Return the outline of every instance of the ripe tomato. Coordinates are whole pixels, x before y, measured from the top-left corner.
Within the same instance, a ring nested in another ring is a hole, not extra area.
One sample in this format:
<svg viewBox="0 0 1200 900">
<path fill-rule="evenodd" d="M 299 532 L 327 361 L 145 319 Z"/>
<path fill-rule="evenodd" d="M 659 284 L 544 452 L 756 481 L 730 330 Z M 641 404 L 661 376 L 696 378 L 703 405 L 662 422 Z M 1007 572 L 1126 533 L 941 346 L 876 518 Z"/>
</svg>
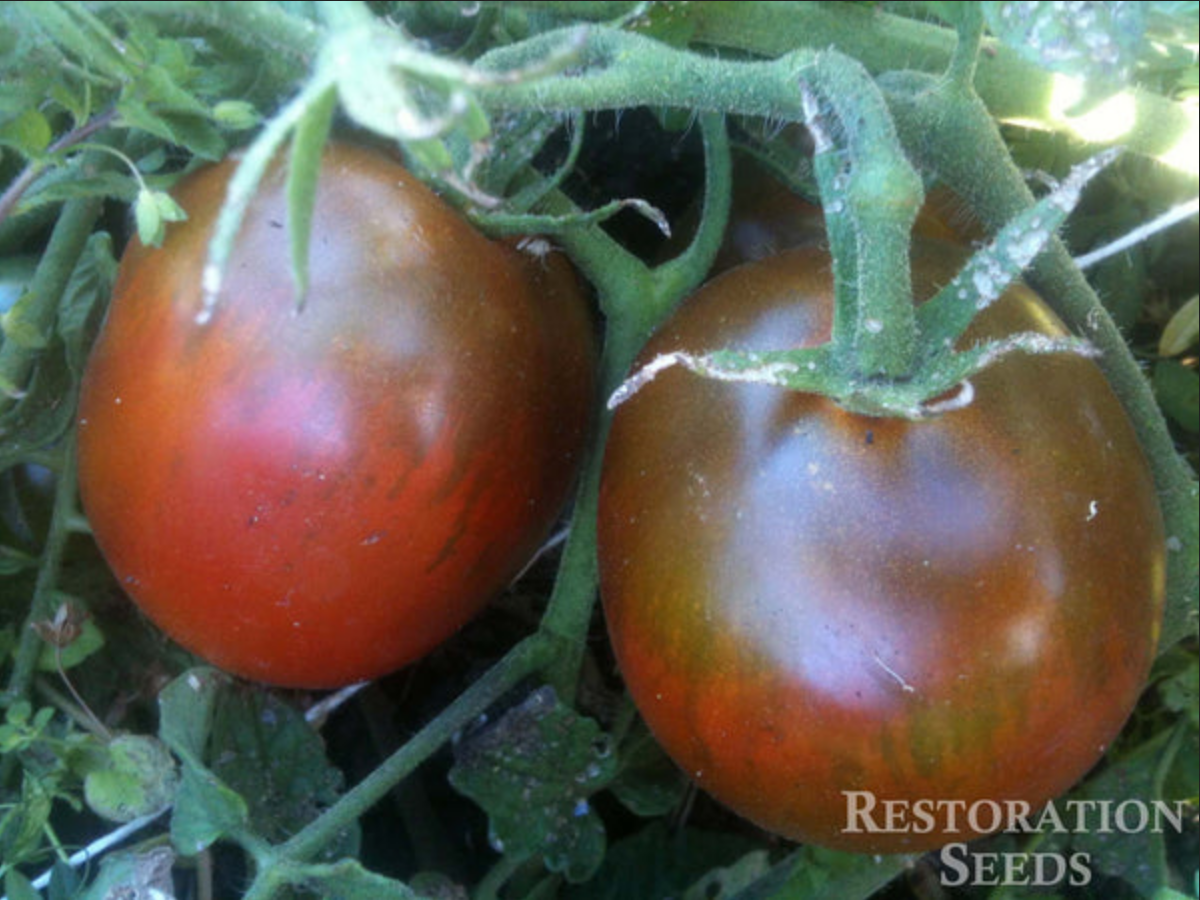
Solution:
<svg viewBox="0 0 1200 900">
<path fill-rule="evenodd" d="M 176 640 L 230 672 L 281 685 L 329 687 L 383 674 L 420 657 L 469 620 L 526 562 L 554 521 L 576 472 L 592 409 L 594 351 L 590 315 L 575 275 L 559 255 L 536 260 L 481 235 L 397 164 L 373 151 L 332 144 L 323 160 L 314 219 L 309 296 L 298 310 L 289 271 L 283 166 L 274 167 L 247 213 L 212 322 L 197 325 L 208 240 L 235 163 L 230 161 L 199 171 L 178 185 L 177 199 L 190 215 L 156 251 L 134 242 L 124 256 L 109 315 L 86 372 L 79 421 L 79 478 L 85 509 L 106 559 L 138 605 Z"/>
<path fill-rule="evenodd" d="M 954 833 L 939 816 L 931 829 L 913 817 L 889 834 L 881 804 L 1025 800 L 1034 808 L 1066 790 L 1097 761 L 1136 703 L 1153 657 L 1163 597 L 1164 533 L 1151 479 L 1129 422 L 1096 365 L 1079 356 L 1009 357 L 977 377 L 971 406 L 921 423 L 851 415 L 825 399 L 766 386 L 716 382 L 674 368 L 661 374 L 617 410 L 605 455 L 598 526 L 602 597 L 617 660 L 634 700 L 665 749 L 703 787 L 738 813 L 785 837 L 861 852 L 915 851 L 976 836 L 961 813 Z M 803 248 L 730 270 L 695 293 L 651 341 L 640 362 L 665 352 L 812 346 L 828 339 L 832 307 L 830 260 L 823 250 Z M 1063 328 L 1036 294 L 1019 285 L 985 313 L 966 341 L 1026 329 L 1061 335 Z M 927 293 L 950 278 L 964 258 L 951 244 L 918 242 L 914 247 L 914 285 Z M 869 818 L 848 821 L 848 791 L 871 791 L 879 803 Z"/>
</svg>

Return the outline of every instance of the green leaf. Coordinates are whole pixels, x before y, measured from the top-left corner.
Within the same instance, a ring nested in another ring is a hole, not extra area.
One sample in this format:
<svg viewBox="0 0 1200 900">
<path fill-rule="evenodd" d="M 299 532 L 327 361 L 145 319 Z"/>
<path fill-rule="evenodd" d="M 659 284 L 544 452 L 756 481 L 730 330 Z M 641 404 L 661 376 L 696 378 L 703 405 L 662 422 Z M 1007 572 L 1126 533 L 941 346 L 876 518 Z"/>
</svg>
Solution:
<svg viewBox="0 0 1200 900">
<path fill-rule="evenodd" d="M 16 5 L 21 15 L 26 17 L 28 25 L 47 38 L 84 68 L 123 81 L 136 75 L 131 63 L 118 51 L 121 44 L 111 32 L 101 26 L 97 28 L 98 21 L 75 4 L 32 2 L 22 2 Z"/>
<path fill-rule="evenodd" d="M 0 326 L 3 332 L 3 340 L 27 350 L 44 350 L 48 344 L 49 336 L 37 325 L 36 316 L 41 304 L 40 297 L 26 290 L 17 300 L 7 312 L 0 316 Z"/>
<path fill-rule="evenodd" d="M 1174 356 L 1184 353 L 1200 339 L 1200 297 L 1194 297 L 1177 310 L 1167 324 L 1160 338 L 1159 353 L 1163 356 Z"/>
<path fill-rule="evenodd" d="M 138 194 L 134 209 L 136 226 L 140 241 L 147 246 L 160 247 L 166 233 L 166 223 L 186 220 L 186 212 L 165 192 L 143 189 Z"/>
<path fill-rule="evenodd" d="M 666 3 L 642 4 L 645 8 L 641 15 L 631 23 L 631 29 L 651 37 L 663 43 L 676 48 L 684 48 L 690 43 L 697 30 L 696 11 L 692 4 Z"/>
<path fill-rule="evenodd" d="M 1177 672 L 1159 685 L 1159 691 L 1164 705 L 1170 710 L 1183 716 L 1195 730 L 1200 728 L 1200 662 L 1193 658 L 1189 666 Z"/>
<path fill-rule="evenodd" d="M 159 695 L 160 718 L 159 737 L 184 760 L 197 764 L 202 762 L 212 724 L 213 715 L 218 693 L 229 681 L 228 677 L 213 668 L 200 667 L 185 672 L 165 687 Z"/>
<path fill-rule="evenodd" d="M 478 803 L 489 814 L 491 843 L 498 851 L 518 858 L 540 854 L 549 870 L 562 873 L 571 881 L 583 881 L 590 877 L 604 860 L 606 839 L 602 823 L 587 801 L 589 796 L 606 785 L 616 773 L 616 759 L 608 740 L 594 721 L 580 716 L 559 702 L 552 689 L 543 687 L 494 723 L 463 739 L 456 747 L 456 762 L 449 775 L 452 786 Z"/>
<path fill-rule="evenodd" d="M 44 642 L 39 653 L 37 668 L 43 672 L 56 672 L 61 668 L 67 670 L 74 668 L 102 648 L 105 643 L 104 635 L 94 620 L 86 611 L 86 604 L 78 598 L 56 590 L 52 595 L 51 606 L 56 609 L 62 605 L 67 604 L 81 611 L 78 634 L 60 648 Z"/>
<path fill-rule="evenodd" d="M 38 351 L 32 377 L 28 384 L 3 384 L 0 388 L 19 401 L 0 414 L 0 434 L 5 438 L 0 448 L 0 471 L 24 459 L 28 453 L 44 449 L 59 439 L 74 421 L 75 397 L 95 325 L 99 319 L 101 303 L 109 294 L 117 269 L 111 250 L 111 240 L 107 235 L 95 234 L 90 237 L 68 279 L 58 303 L 54 325 L 41 341 L 43 349 Z M 33 312 L 14 310 L 10 312 L 19 317 Z"/>
<path fill-rule="evenodd" d="M 201 767 L 185 763 L 176 796 L 170 827 L 172 841 L 182 854 L 190 856 L 199 853 L 221 838 L 244 828 L 249 816 L 245 800 L 220 782 L 216 777 Z"/>
<path fill-rule="evenodd" d="M 39 849 L 48 823 L 52 806 L 52 797 L 37 780 L 26 773 L 22 783 L 20 802 L 0 806 L 0 848 L 0 861 L 13 865 L 23 862 Z"/>
<path fill-rule="evenodd" d="M 41 900 L 40 896 L 29 880 L 16 870 L 8 870 L 4 876 L 4 888 L 8 900 Z"/>
<path fill-rule="evenodd" d="M 246 130 L 256 127 L 262 119 L 252 103 L 240 100 L 224 100 L 217 103 L 212 109 L 211 116 L 217 124 L 229 130 L 238 131 Z"/>
<path fill-rule="evenodd" d="M 1163 887 L 1156 891 L 1151 900 L 1195 900 L 1194 896 L 1184 894 L 1167 887 Z"/>
<path fill-rule="evenodd" d="M 899 855 L 877 856 L 828 850 L 813 846 L 804 846 L 756 884 L 736 895 L 732 900 L 864 900 L 874 895 L 911 865 L 912 857 Z"/>
<path fill-rule="evenodd" d="M 30 452 L 40 450 L 52 444 L 62 436 L 74 420 L 74 396 L 76 385 L 65 365 L 44 359 L 37 367 L 28 386 L 0 385 L 1 389 L 18 398 L 17 404 L 0 414 L 0 433 L 5 437 L 0 447 L 0 469 L 5 469 L 24 460 Z"/>
<path fill-rule="evenodd" d="M 56 330 L 63 343 L 67 365 L 77 380 L 82 377 L 88 354 L 106 302 L 110 296 L 117 274 L 118 264 L 112 249 L 112 239 L 107 233 L 99 232 L 92 235 L 60 301 Z"/>
<path fill-rule="evenodd" d="M 98 873 L 83 893 L 79 895 L 78 900 L 113 900 L 117 898 L 129 898 L 133 900 L 175 897 L 171 872 L 176 857 L 169 847 L 156 847 L 145 851 L 111 853 L 101 861 Z"/>
<path fill-rule="evenodd" d="M 101 817 L 117 822 L 125 822 L 161 811 L 173 801 L 178 779 L 175 762 L 164 745 L 156 738 L 140 735 L 122 735 L 108 743 L 106 765 L 88 773 L 84 781 L 84 797 L 89 807 Z"/>
<path fill-rule="evenodd" d="M 1178 751 L 1164 780 L 1163 789 L 1164 796 L 1170 798 L 1196 798 L 1200 793 L 1200 735 L 1193 726 L 1185 730 L 1180 740 Z"/>
<path fill-rule="evenodd" d="M 6 312 L 17 300 L 34 277 L 39 257 L 31 254 L 0 258 L 0 313 Z"/>
<path fill-rule="evenodd" d="M 81 879 L 74 868 L 65 861 L 58 859 L 51 869 L 49 885 L 47 889 L 47 900 L 79 900 L 81 889 Z"/>
<path fill-rule="evenodd" d="M 690 828 L 673 831 L 661 820 L 656 820 L 634 834 L 613 844 L 600 868 L 589 882 L 567 888 L 562 900 L 627 900 L 631 898 L 681 897 L 689 888 L 699 888 L 711 871 L 737 866 L 752 854 L 761 854 L 762 844 L 745 837 Z M 761 864 L 761 857 L 755 855 L 756 864 Z"/>
<path fill-rule="evenodd" d="M 992 1 L 982 3 L 985 19 L 992 32 L 1010 48 L 1026 59 L 1048 70 L 1078 76 L 1091 86 L 1100 85 L 1110 91 L 1126 84 L 1140 52 L 1146 25 L 1146 4 L 1138 2 L 1091 2 L 1084 4 L 1069 4 L 1047 0 L 1031 2 Z"/>
<path fill-rule="evenodd" d="M 169 143 L 186 147 L 202 159 L 218 160 L 227 154 L 228 144 L 220 129 L 209 117 L 207 109 L 194 113 L 159 110 L 137 99 L 128 99 L 118 107 L 122 121 L 128 128 L 144 131 L 156 136 Z"/>
<path fill-rule="evenodd" d="M 1160 360 L 1155 366 L 1153 376 L 1153 385 L 1157 399 L 1164 412 L 1186 430 L 1195 433 L 1200 430 L 1200 376 L 1195 369 L 1189 368 L 1173 360 Z"/>
<path fill-rule="evenodd" d="M 1183 44 L 1188 43 L 1194 44 L 1200 36 L 1200 4 L 1191 0 L 1159 0 L 1145 4 L 1149 7 L 1149 31 L 1155 39 L 1170 41 Z"/>
<path fill-rule="evenodd" d="M 39 110 L 30 108 L 23 111 L 13 118 L 0 124 L 0 146 L 9 146 L 25 157 L 36 158 L 48 147 L 53 137 L 53 132 L 46 118 Z"/>
<path fill-rule="evenodd" d="M 11 625 L 7 625 L 0 629 L 0 660 L 6 660 L 14 652 L 18 645 L 16 638 Z M 8 709 L 10 713 L 16 704 Z M 0 574 L 9 574 L 2 571 L 1 570 Z M 3 752 L 3 748 L 0 748 L 0 752 Z M 0 725 L 0 730 L 4 727 Z"/>
<path fill-rule="evenodd" d="M 1181 660 L 1183 664 L 1156 684 L 1164 708 L 1174 714 L 1177 725 L 1183 732 L 1176 755 L 1163 781 L 1162 793 L 1165 798 L 1193 798 L 1200 794 L 1200 666 L 1194 654 L 1183 651 L 1182 647 L 1163 657 L 1163 661 Z"/>
<path fill-rule="evenodd" d="M 18 549 L 6 546 L 0 546 L 0 576 L 8 577 L 19 573 L 36 569 L 39 564 L 39 557 L 33 556 Z M 5 645 L 0 640 L 0 650 Z M 4 656 L 1 651 L 0 656 Z"/>
<path fill-rule="evenodd" d="M 125 202 L 132 202 L 136 199 L 138 188 L 136 181 L 131 175 L 114 172 L 104 172 L 88 175 L 71 165 L 65 165 L 46 172 L 27 194 L 23 196 L 16 209 L 16 215 L 23 215 L 46 205 L 97 196 L 116 199 Z"/>
<path fill-rule="evenodd" d="M 327 761 L 323 741 L 303 716 L 274 693 L 263 691 L 228 690 L 221 693 L 216 705 L 208 751 L 212 772 L 222 783 L 245 799 L 249 826 L 259 835 L 274 842 L 285 840 L 313 819 L 338 798 L 342 784 L 341 772 Z M 325 849 L 329 858 L 356 853 L 358 830 L 348 829 L 340 843 Z"/>
<path fill-rule="evenodd" d="M 625 807 L 639 816 L 650 817 L 665 815 L 679 805 L 688 787 L 688 780 L 681 770 L 664 752 L 645 726 L 640 725 L 623 741 L 618 754 L 620 770 L 609 788 Z"/>
<path fill-rule="evenodd" d="M 307 889 L 316 892 L 325 900 L 427 900 L 402 883 L 370 872 L 355 860 L 345 860 L 330 866 L 311 866 L 300 884 Z"/>
<path fill-rule="evenodd" d="M 766 850 L 761 849 L 748 853 L 732 865 L 711 870 L 684 893 L 683 900 L 726 900 L 737 897 L 761 882 L 762 878 L 770 869 L 769 855 Z"/>
<path fill-rule="evenodd" d="M 1096 827 L 1076 834 L 1072 839 L 1075 849 L 1088 854 L 1094 869 L 1123 879 L 1132 885 L 1144 896 L 1150 896 L 1159 886 L 1170 882 L 1165 835 L 1150 828 L 1128 832 L 1124 829 Z M 1133 798 L 1147 804 L 1162 799 L 1162 780 L 1182 744 L 1173 731 L 1163 731 L 1106 767 L 1097 775 L 1088 779 L 1073 795 L 1084 799 L 1107 801 L 1115 805 Z"/>
</svg>

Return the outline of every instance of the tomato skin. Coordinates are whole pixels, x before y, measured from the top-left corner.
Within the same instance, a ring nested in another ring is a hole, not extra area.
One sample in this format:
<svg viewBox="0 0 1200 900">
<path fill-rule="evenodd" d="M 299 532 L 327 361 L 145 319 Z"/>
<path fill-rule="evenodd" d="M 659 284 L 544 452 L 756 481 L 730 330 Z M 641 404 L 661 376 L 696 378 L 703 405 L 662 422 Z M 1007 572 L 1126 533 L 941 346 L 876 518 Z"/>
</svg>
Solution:
<svg viewBox="0 0 1200 900">
<path fill-rule="evenodd" d="M 595 360 L 590 314 L 575 274 L 557 253 L 538 261 L 481 235 L 396 163 L 374 151 L 332 143 L 323 160 L 313 227 L 309 290 L 302 309 L 296 306 L 288 259 L 283 166 L 274 167 L 248 212 L 211 323 L 197 324 L 208 239 L 235 164 L 231 159 L 188 176 L 175 193 L 190 219 L 171 228 L 162 250 L 133 243 L 123 259 L 112 305 L 85 374 L 79 421 L 79 479 L 85 509 L 106 559 L 133 599 L 166 633 L 228 672 L 284 686 L 331 687 L 377 676 L 421 657 L 470 619 L 528 560 L 561 510 L 589 433 Z"/>
<path fill-rule="evenodd" d="M 975 837 L 959 815 L 959 830 L 907 828 L 903 833 L 847 833 L 847 791 L 871 791 L 881 801 L 1028 801 L 1033 809 L 1064 792 L 1098 760 L 1136 703 L 1153 658 L 1163 600 L 1164 534 L 1151 477 L 1128 420 L 1094 362 L 1075 356 L 1009 357 L 977 377 L 971 406 L 922 423 L 875 419 L 847 413 L 825 399 L 764 386 L 720 383 L 677 370 L 665 371 L 616 410 L 604 462 L 598 528 L 602 598 L 617 661 L 638 708 L 667 752 L 704 788 L 739 814 L 785 837 L 860 852 L 913 852 Z M 652 339 L 639 362 L 671 350 L 769 349 L 827 341 L 833 306 L 827 253 L 805 247 L 731 270 L 702 287 Z M 1018 285 L 983 315 L 966 340 L 1030 329 L 1060 335 L 1064 330 L 1037 295 Z M 914 285 L 927 293 L 951 277 L 964 255 L 948 244 L 914 244 Z"/>
</svg>

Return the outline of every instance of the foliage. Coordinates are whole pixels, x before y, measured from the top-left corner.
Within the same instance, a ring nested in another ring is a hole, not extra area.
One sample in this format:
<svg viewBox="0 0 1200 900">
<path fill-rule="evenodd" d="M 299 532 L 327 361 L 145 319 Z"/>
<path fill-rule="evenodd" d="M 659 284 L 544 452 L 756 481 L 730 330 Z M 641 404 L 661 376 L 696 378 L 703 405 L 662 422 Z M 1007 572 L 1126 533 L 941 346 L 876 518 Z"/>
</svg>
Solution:
<svg viewBox="0 0 1200 900">
<path fill-rule="evenodd" d="M 594 288 L 606 328 L 605 391 L 616 392 L 645 336 L 705 276 L 722 237 L 730 199 L 731 152 L 768 162 L 825 207 L 838 281 L 839 334 L 816 358 L 751 359 L 728 353 L 694 368 L 772 382 L 783 364 L 820 374 L 798 385 L 886 415 L 913 415 L 997 354 L 1031 347 L 983 347 L 972 360 L 939 353 L 965 325 L 953 310 L 912 315 L 906 266 L 909 231 L 925 194 L 946 185 L 993 239 L 950 290 L 982 305 L 1022 269 L 1099 357 L 1152 460 L 1170 536 L 1168 608 L 1156 673 L 1121 739 L 1073 797 L 1187 803 L 1183 833 L 1002 835 L 973 847 L 973 854 L 1087 853 L 1095 878 L 1071 897 L 1175 897 L 1196 895 L 1197 631 L 1196 214 L 1080 271 L 1073 261 L 1196 196 L 1196 3 L 1157 3 L 361 2 L 18 2 L 0 4 L 0 798 L 0 872 L 7 897 L 171 896 L 471 898 L 797 898 L 916 897 L 948 870 L 939 856 L 875 859 L 787 845 L 744 824 L 688 788 L 625 702 L 595 614 L 594 509 L 602 421 L 561 550 L 548 554 L 480 620 L 424 662 L 367 688 L 336 710 L 317 697 L 235 682 L 193 661 L 132 614 L 93 546 L 75 496 L 74 413 L 79 380 L 127 239 L 154 243 L 184 215 L 168 191 L 184 171 L 237 150 L 243 159 L 210 251 L 209 311 L 220 302 L 220 274 L 259 176 L 276 152 L 288 153 L 292 268 L 303 293 L 317 153 L 331 130 L 394 147 L 415 171 L 490 235 L 537 234 L 565 249 Z M 950 897 L 1026 897 L 1032 886 L 976 883 Z"/>
</svg>

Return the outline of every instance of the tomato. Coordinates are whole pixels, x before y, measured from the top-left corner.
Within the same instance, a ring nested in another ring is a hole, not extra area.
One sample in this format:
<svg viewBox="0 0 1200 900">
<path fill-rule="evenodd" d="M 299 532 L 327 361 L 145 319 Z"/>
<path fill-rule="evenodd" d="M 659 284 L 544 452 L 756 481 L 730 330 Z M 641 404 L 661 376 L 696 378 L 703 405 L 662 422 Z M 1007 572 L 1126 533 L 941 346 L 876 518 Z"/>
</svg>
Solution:
<svg viewBox="0 0 1200 900">
<path fill-rule="evenodd" d="M 197 323 L 208 241 L 235 164 L 232 160 L 199 171 L 179 184 L 176 197 L 190 218 L 171 228 L 161 250 L 133 243 L 122 260 L 111 309 L 86 371 L 79 420 L 79 479 L 85 510 L 108 563 L 136 603 L 171 636 L 224 670 L 278 685 L 329 687 L 378 676 L 419 658 L 474 616 L 532 555 L 561 510 L 588 435 L 594 376 L 592 321 L 580 284 L 560 253 L 536 259 L 481 235 L 393 160 L 371 151 L 335 143 L 323 158 L 313 225 L 310 290 L 298 309 L 289 267 L 284 166 L 272 169 L 247 215 L 210 323 Z"/>
<path fill-rule="evenodd" d="M 763 827 L 792 839 L 863 852 L 917 851 L 973 837 L 995 826 L 990 816 L 919 815 L 978 802 L 1027 802 L 1032 810 L 1065 791 L 1099 759 L 1135 705 L 1154 654 L 1163 600 L 1164 532 L 1150 475 L 1130 424 L 1095 363 L 1077 355 L 1006 358 L 974 379 L 975 401 L 964 409 L 917 423 L 849 414 L 824 398 L 761 385 L 723 383 L 667 369 L 616 410 L 604 461 L 598 527 L 602 598 L 617 662 L 638 708 L 667 752 L 712 796 Z M 832 311 L 830 259 L 811 246 L 734 268 L 705 285 L 652 339 L 640 363 L 666 352 L 805 347 L 828 341 Z M 1019 285 L 983 314 L 964 341 L 1027 330 L 1062 335 L 1064 328 L 1035 293 Z M 931 241 L 914 244 L 914 289 L 927 295 L 950 278 L 965 259 L 955 246 Z"/>
</svg>

